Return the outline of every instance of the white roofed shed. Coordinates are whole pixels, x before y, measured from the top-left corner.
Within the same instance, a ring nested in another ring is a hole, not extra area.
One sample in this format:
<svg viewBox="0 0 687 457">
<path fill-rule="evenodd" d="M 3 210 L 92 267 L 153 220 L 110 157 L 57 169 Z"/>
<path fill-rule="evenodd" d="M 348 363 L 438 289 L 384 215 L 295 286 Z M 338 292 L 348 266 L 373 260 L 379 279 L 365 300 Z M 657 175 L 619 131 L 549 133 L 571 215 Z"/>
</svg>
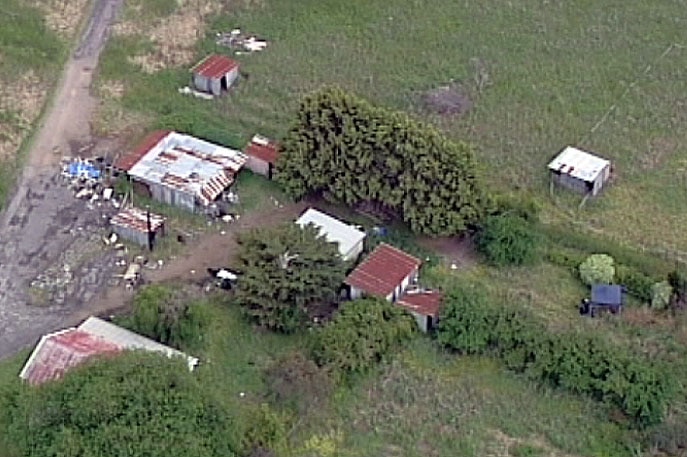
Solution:
<svg viewBox="0 0 687 457">
<path fill-rule="evenodd" d="M 296 222 L 301 227 L 312 224 L 319 228 L 320 235 L 325 236 L 326 240 L 330 242 L 335 242 L 338 244 L 339 252 L 344 261 L 355 260 L 362 253 L 365 233 L 350 225 L 342 221 L 313 208 L 309 208 L 302 214 Z"/>
<path fill-rule="evenodd" d="M 556 183 L 573 190 L 586 194 L 597 195 L 610 176 L 610 171 L 611 161 L 574 147 L 568 146 L 555 157 L 548 165 L 552 178 Z"/>
</svg>

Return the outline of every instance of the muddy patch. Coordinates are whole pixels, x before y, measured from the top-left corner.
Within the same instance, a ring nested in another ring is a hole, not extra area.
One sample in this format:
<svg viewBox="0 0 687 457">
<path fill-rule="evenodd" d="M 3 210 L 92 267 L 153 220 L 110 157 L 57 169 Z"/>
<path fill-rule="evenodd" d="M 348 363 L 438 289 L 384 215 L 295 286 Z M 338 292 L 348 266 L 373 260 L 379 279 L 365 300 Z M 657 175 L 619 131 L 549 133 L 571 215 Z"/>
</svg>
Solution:
<svg viewBox="0 0 687 457">
<path fill-rule="evenodd" d="M 451 117 L 464 115 L 471 110 L 473 106 L 473 102 L 467 89 L 458 83 L 453 83 L 446 85 L 431 89 L 422 95 L 422 104 L 425 110 L 431 113 L 442 116 Z"/>
</svg>

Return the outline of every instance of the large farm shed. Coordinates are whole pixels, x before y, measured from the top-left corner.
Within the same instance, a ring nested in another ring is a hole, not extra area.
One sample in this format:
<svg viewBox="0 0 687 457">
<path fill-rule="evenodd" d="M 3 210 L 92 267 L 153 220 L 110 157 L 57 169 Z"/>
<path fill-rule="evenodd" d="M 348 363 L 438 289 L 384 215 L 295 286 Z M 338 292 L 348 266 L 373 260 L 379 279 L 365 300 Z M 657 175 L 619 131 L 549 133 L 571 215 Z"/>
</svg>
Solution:
<svg viewBox="0 0 687 457">
<path fill-rule="evenodd" d="M 272 179 L 273 174 L 279 154 L 279 149 L 276 143 L 260 135 L 255 135 L 248 144 L 244 150 L 245 154 L 249 157 L 246 167 L 255 173 L 266 177 Z"/>
<path fill-rule="evenodd" d="M 30 384 L 35 385 L 60 378 L 69 370 L 95 356 L 113 356 L 126 350 L 132 350 L 136 349 L 159 353 L 168 357 L 181 357 L 186 360 L 189 370 L 193 370 L 198 363 L 198 359 L 137 334 L 95 317 L 90 317 L 78 327 L 70 328 L 49 334 L 42 337 L 18 376 Z"/>
<path fill-rule="evenodd" d="M 169 131 L 159 131 L 151 134 L 132 152 L 119 158 L 114 165 L 117 170 L 127 173 L 135 187 L 159 201 L 193 211 L 199 207 L 205 207 L 216 200 L 218 196 L 234 182 L 236 175 L 247 161 L 247 157 L 243 152 L 227 148 L 187 135 Z"/>
<path fill-rule="evenodd" d="M 142 246 L 147 246 L 152 242 L 160 235 L 164 235 L 165 220 L 162 216 L 137 208 L 131 207 L 121 211 L 113 217 L 110 221 L 114 232 L 123 238 Z"/>
<path fill-rule="evenodd" d="M 318 228 L 320 235 L 325 237 L 328 242 L 333 242 L 337 243 L 340 255 L 344 261 L 354 260 L 359 256 L 363 249 L 363 244 L 365 237 L 365 233 L 350 225 L 345 223 L 340 220 L 313 208 L 309 208 L 297 219 L 296 223 L 302 227 L 311 224 Z"/>
<path fill-rule="evenodd" d="M 598 194 L 610 176 L 610 161 L 606 160 L 588 152 L 569 146 L 568 146 L 551 161 L 548 166 L 553 182 L 562 186 L 584 194 L 590 194 L 594 196 Z"/>
<path fill-rule="evenodd" d="M 193 77 L 193 85 L 197 90 L 219 96 L 223 90 L 227 91 L 239 76 L 239 63 L 228 57 L 221 55 L 210 55 L 194 66 L 191 70 Z"/>
<path fill-rule="evenodd" d="M 394 303 L 400 297 L 410 284 L 417 280 L 421 261 L 399 249 L 382 242 L 375 250 L 356 267 L 343 282 L 350 287 L 350 296 L 352 300 L 365 296 L 371 296 L 383 298 Z"/>
</svg>

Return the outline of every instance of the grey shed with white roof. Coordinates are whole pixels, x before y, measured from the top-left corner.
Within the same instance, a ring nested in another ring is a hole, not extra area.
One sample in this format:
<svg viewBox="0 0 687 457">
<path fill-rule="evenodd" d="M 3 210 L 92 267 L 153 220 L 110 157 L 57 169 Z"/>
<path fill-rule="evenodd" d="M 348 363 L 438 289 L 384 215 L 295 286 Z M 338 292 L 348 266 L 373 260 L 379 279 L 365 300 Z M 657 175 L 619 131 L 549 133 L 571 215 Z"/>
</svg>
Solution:
<svg viewBox="0 0 687 457">
<path fill-rule="evenodd" d="M 610 176 L 611 162 L 593 154 L 576 148 L 569 145 L 551 161 L 548 166 L 553 181 L 562 186 L 584 194 L 597 195 Z"/>
<path fill-rule="evenodd" d="M 350 225 L 313 208 L 309 208 L 302 214 L 296 222 L 299 226 L 303 227 L 309 224 L 315 225 L 319 230 L 320 235 L 325 237 L 328 242 L 337 242 L 340 255 L 344 261 L 355 260 L 362 253 L 365 233 Z"/>
</svg>

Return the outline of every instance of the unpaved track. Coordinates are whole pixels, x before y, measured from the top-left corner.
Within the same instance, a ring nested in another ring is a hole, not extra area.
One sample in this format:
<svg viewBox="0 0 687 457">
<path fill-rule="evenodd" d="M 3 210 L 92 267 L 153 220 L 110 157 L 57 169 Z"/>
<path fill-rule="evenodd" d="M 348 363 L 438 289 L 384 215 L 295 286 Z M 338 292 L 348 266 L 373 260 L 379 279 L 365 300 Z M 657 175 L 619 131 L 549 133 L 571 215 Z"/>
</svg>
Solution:
<svg viewBox="0 0 687 457">
<path fill-rule="evenodd" d="M 83 144 L 90 141 L 90 122 L 94 113 L 95 101 L 90 92 L 92 77 L 110 25 L 123 4 L 123 0 L 94 0 L 91 17 L 78 47 L 69 60 L 51 107 L 44 117 L 28 154 L 26 168 L 6 209 L 0 216 L 0 360 L 33 343 L 43 333 L 71 324 L 83 314 L 106 284 L 111 272 L 112 260 L 108 255 L 94 251 L 94 240 L 98 236 L 96 229 L 104 224 L 98 211 L 87 211 L 83 202 L 74 199 L 69 191 L 59 186 L 55 178 L 58 162 L 62 154 L 68 154 L 74 144 Z M 29 290 L 29 285 L 38 275 L 48 271 L 58 275 L 66 263 L 71 271 L 64 273 L 73 277 L 68 285 L 55 292 L 57 300 L 46 300 L 42 307 L 27 305 L 28 300 L 41 301 L 43 291 Z"/>
</svg>

